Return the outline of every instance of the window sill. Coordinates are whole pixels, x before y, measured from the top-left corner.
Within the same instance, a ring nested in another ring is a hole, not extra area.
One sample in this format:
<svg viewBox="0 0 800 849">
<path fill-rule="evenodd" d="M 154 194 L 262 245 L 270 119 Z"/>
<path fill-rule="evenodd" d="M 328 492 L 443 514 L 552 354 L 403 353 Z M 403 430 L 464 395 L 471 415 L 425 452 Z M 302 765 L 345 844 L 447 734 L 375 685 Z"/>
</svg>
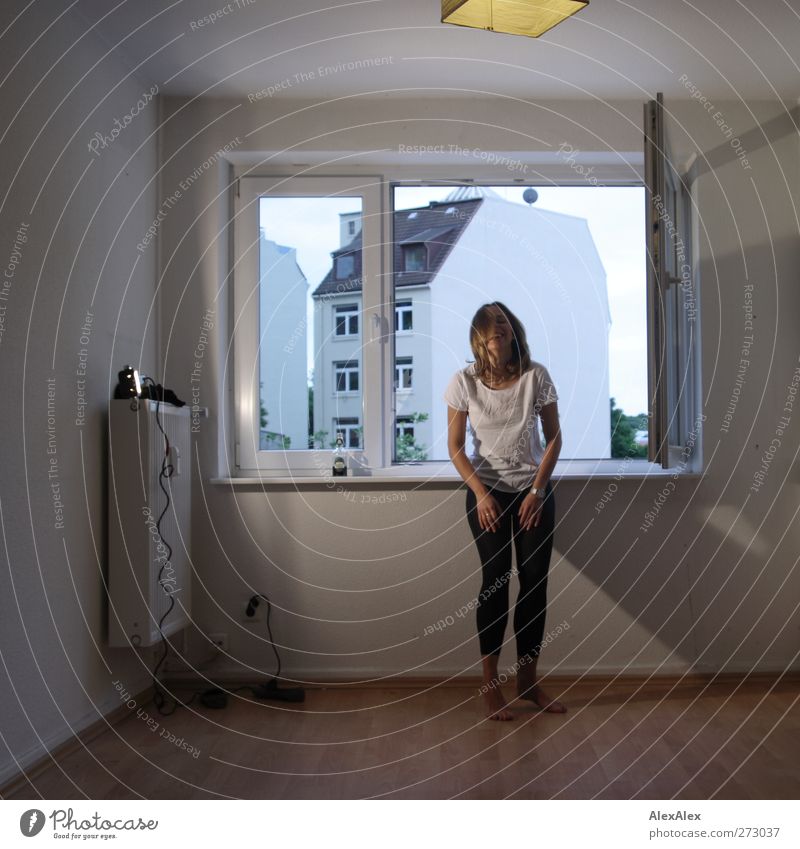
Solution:
<svg viewBox="0 0 800 849">
<path fill-rule="evenodd" d="M 391 485 L 432 485 L 454 487 L 463 486 L 464 482 L 449 462 L 427 462 L 415 464 L 399 464 L 388 468 L 371 470 L 351 470 L 347 476 L 340 478 L 313 471 L 307 471 L 293 475 L 286 475 L 285 471 L 275 472 L 268 471 L 244 473 L 236 477 L 219 477 L 210 479 L 210 484 L 232 486 L 273 486 L 290 485 L 300 487 L 321 487 L 332 491 L 336 486 Z M 699 481 L 703 476 L 701 472 L 667 470 L 643 460 L 634 460 L 625 464 L 619 459 L 599 459 L 595 460 L 574 460 L 559 462 L 552 477 L 553 481 L 568 480 L 641 480 L 650 478 L 663 479 L 679 475 L 683 479 Z"/>
</svg>

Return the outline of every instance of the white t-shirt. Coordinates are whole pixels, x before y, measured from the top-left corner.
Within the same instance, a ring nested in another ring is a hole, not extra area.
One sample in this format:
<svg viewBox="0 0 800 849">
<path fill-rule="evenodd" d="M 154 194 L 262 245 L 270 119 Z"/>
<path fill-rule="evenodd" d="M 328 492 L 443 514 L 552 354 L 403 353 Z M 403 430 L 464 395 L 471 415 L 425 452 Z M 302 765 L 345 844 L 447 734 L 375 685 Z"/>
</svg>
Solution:
<svg viewBox="0 0 800 849">
<path fill-rule="evenodd" d="M 547 369 L 539 363 L 532 361 L 532 367 L 511 386 L 503 389 L 490 389 L 476 377 L 474 363 L 455 373 L 445 391 L 443 398 L 449 406 L 468 413 L 469 428 L 473 443 L 472 462 L 478 476 L 485 485 L 511 492 L 517 492 L 532 486 L 535 474 L 544 454 L 538 425 L 539 409 L 557 400 L 558 396 Z"/>
</svg>

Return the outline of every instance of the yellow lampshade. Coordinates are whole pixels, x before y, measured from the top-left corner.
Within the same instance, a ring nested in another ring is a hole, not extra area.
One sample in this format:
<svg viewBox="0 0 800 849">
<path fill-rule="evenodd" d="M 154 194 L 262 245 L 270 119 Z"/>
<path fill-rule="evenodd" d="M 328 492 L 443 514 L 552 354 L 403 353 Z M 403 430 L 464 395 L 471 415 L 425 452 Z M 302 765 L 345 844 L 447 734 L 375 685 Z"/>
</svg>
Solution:
<svg viewBox="0 0 800 849">
<path fill-rule="evenodd" d="M 588 0 L 515 0 L 442 0 L 442 22 L 457 25 L 484 29 L 504 33 L 537 37 L 588 5 Z"/>
</svg>

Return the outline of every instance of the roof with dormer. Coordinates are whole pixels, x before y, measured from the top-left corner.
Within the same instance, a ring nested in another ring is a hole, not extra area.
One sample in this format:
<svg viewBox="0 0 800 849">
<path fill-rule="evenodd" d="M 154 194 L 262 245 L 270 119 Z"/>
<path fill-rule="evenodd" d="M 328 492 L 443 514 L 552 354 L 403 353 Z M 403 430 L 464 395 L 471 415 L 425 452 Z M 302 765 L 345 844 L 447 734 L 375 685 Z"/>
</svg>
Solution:
<svg viewBox="0 0 800 849">
<path fill-rule="evenodd" d="M 433 280 L 483 201 L 483 196 L 466 200 L 447 200 L 440 202 L 431 202 L 428 206 L 396 211 L 394 215 L 394 263 L 396 287 L 430 284 Z M 362 239 L 360 231 L 350 243 L 332 252 L 333 264 L 321 283 L 312 294 L 313 298 L 328 294 L 361 291 L 361 257 Z M 423 243 L 427 248 L 427 268 L 423 271 L 402 271 L 404 246 Z M 336 278 L 336 259 L 347 254 L 354 254 L 354 272 L 346 277 Z"/>
</svg>

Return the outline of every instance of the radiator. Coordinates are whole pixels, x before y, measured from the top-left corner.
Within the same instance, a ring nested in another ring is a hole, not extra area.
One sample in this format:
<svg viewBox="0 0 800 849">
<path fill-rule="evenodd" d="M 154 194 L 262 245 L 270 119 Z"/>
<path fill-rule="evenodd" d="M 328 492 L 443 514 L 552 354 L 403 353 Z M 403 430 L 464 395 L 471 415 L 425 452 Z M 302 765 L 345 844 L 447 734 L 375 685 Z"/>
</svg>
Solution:
<svg viewBox="0 0 800 849">
<path fill-rule="evenodd" d="M 159 625 L 174 598 L 174 606 L 162 624 L 163 635 L 169 636 L 186 627 L 191 619 L 190 519 L 191 503 L 190 406 L 179 408 L 163 403 L 158 405 L 158 418 L 171 443 L 168 461 L 173 467 L 172 476 L 162 480 L 171 500 L 160 524 L 160 537 L 155 525 L 168 500 L 158 483 L 167 444 L 157 425 L 155 400 L 111 400 L 109 418 L 109 476 L 108 642 L 111 647 L 150 647 L 161 640 Z M 172 547 L 170 557 L 161 539 Z"/>
</svg>

